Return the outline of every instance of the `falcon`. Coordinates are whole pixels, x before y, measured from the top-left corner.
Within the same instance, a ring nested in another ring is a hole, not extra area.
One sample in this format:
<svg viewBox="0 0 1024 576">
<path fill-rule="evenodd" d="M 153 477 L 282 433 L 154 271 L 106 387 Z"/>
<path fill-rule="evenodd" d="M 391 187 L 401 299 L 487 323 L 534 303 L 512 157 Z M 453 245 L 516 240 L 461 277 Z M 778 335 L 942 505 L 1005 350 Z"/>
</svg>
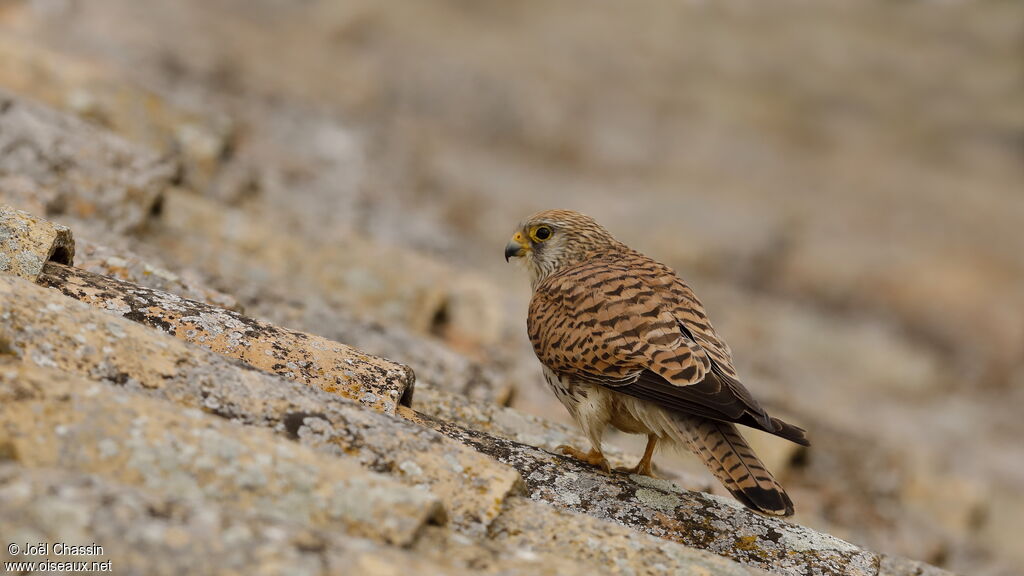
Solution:
<svg viewBox="0 0 1024 576">
<path fill-rule="evenodd" d="M 686 448 L 695 453 L 734 496 L 748 507 L 770 515 L 792 516 L 793 502 L 740 434 L 736 424 L 761 430 L 808 447 L 805 430 L 770 416 L 738 379 L 727 343 L 716 332 L 692 289 L 670 268 L 621 243 L 591 217 L 567 210 L 550 210 L 534 214 L 518 227 L 505 249 L 505 260 L 516 259 L 529 271 L 533 291 L 527 319 L 528 334 L 548 384 L 588 438 L 592 448 L 587 452 L 563 444 L 557 450 L 610 472 L 610 467 L 602 451 L 602 435 L 608 424 L 626 433 L 647 435 L 647 446 L 637 466 L 619 471 L 652 476 L 652 458 L 657 445 Z"/>
</svg>

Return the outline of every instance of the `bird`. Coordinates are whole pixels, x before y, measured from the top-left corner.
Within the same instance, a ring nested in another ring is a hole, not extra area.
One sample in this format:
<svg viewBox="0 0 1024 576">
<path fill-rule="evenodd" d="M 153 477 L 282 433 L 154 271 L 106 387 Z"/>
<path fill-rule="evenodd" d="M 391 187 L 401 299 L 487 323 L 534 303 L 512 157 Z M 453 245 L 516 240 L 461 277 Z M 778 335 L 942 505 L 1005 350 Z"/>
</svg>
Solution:
<svg viewBox="0 0 1024 576">
<path fill-rule="evenodd" d="M 535 214 L 520 223 L 505 248 L 505 261 L 514 260 L 528 270 L 533 290 L 527 317 L 527 332 L 546 381 L 591 443 L 589 452 L 564 444 L 556 450 L 611 473 L 610 466 L 602 451 L 602 436 L 608 425 L 626 433 L 647 435 L 645 454 L 636 466 L 618 471 L 653 477 L 652 458 L 656 447 L 665 446 L 689 450 L 696 454 L 732 495 L 749 508 L 773 516 L 791 516 L 795 510 L 791 499 L 739 432 L 737 424 L 760 430 L 809 447 L 806 430 L 769 415 L 741 382 L 733 365 L 731 348 L 712 326 L 699 299 L 675 271 L 615 239 L 606 229 L 589 216 L 569 210 L 547 210 Z"/>
</svg>

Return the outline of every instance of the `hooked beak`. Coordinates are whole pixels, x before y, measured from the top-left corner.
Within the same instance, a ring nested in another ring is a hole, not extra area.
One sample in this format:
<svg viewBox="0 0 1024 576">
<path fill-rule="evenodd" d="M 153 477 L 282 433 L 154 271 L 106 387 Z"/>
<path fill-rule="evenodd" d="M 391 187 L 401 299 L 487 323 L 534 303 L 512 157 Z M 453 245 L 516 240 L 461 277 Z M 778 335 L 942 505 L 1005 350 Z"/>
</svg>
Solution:
<svg viewBox="0 0 1024 576">
<path fill-rule="evenodd" d="M 506 246 L 504 253 L 506 262 L 508 262 L 511 258 L 523 256 L 530 248 L 525 237 L 521 232 L 517 232 Z"/>
</svg>

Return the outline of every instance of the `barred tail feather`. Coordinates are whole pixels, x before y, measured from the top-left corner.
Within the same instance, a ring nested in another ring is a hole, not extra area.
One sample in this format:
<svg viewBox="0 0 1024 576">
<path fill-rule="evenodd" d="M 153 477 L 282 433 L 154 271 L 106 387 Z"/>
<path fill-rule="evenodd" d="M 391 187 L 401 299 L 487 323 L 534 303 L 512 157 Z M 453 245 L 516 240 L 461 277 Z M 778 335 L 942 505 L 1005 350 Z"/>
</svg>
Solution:
<svg viewBox="0 0 1024 576">
<path fill-rule="evenodd" d="M 765 467 L 733 424 L 692 416 L 676 416 L 692 451 L 700 457 L 711 471 L 736 498 L 748 507 L 774 516 L 790 516 L 794 513 L 793 503 L 782 487 Z"/>
</svg>

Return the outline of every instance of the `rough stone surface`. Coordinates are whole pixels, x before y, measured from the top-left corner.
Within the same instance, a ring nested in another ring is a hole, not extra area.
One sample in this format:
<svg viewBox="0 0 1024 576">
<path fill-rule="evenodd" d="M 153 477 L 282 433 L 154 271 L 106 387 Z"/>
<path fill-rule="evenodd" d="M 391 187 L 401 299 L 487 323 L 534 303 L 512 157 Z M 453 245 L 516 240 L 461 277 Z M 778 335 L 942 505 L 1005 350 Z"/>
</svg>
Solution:
<svg viewBox="0 0 1024 576">
<path fill-rule="evenodd" d="M 880 564 L 880 568 L 877 576 L 952 576 L 952 573 L 921 562 L 888 555 L 882 555 Z"/>
<path fill-rule="evenodd" d="M 304 385 L 243 367 L 207 350 L 191 346 L 124 319 L 114 317 L 40 287 L 0 276 L 0 302 L 11 304 L 11 309 L 0 309 L 0 339 L 12 353 L 33 364 L 123 386 L 128 389 L 253 426 L 268 428 L 328 454 L 353 458 L 371 470 L 388 473 L 407 484 L 429 489 L 444 502 L 452 521 L 470 531 L 484 527 L 499 513 L 505 495 L 521 492 L 522 481 L 516 471 L 428 429 L 360 408 L 354 402 Z"/>
<path fill-rule="evenodd" d="M 614 574 L 608 567 L 581 557 L 571 557 L 564 554 L 553 554 L 523 546 L 508 546 L 503 542 L 492 539 L 488 534 L 479 540 L 474 540 L 460 533 L 447 531 L 442 527 L 427 526 L 412 549 L 428 558 L 441 557 L 447 561 L 468 568 L 473 574 L 491 574 L 495 575 L 518 574 L 542 576 L 584 576 L 596 574 Z"/>
<path fill-rule="evenodd" d="M 9 542 L 85 545 L 95 544 L 102 547 L 102 554 L 69 556 L 10 554 L 7 541 L 0 552 L 0 562 L 52 560 L 58 562 L 110 562 L 106 573 L 171 575 L 200 574 L 322 575 L 345 573 L 385 576 L 398 574 L 453 575 L 469 573 L 437 557 L 437 562 L 423 554 L 409 552 L 344 533 L 316 529 L 283 519 L 262 519 L 258 511 L 236 510 L 201 496 L 156 493 L 110 480 L 101 476 L 69 471 L 63 468 L 27 468 L 8 462 L 0 464 L 0 531 Z M 101 568 L 86 573 L 103 573 Z"/>
<path fill-rule="evenodd" d="M 36 173 L 5 172 L 0 180 L 0 201 L 72 227 L 82 253 L 85 239 L 111 248 L 114 260 L 88 264 L 88 269 L 229 309 L 204 291 L 228 293 L 254 318 L 328 338 L 411 366 L 418 374 L 416 408 L 491 435 L 546 447 L 571 433 L 547 421 L 570 422 L 544 384 L 522 326 L 529 290 L 526 278 L 499 255 L 512 223 L 539 208 L 564 207 L 588 211 L 621 239 L 679 270 L 701 296 L 754 395 L 813 434 L 809 452 L 750 439 L 797 503 L 795 522 L 884 554 L 916 558 L 971 576 L 1017 576 L 1023 573 L 1024 418 L 1024 263 L 1019 241 L 1024 212 L 1021 159 L 1024 2 L 864 2 L 594 3 L 332 0 L 176 0 L 16 0 L 0 3 L 0 86 L 66 113 L 38 116 L 34 133 L 49 132 L 85 145 L 29 163 L 25 147 L 2 150 Z M 326 252 L 384 243 L 376 254 L 402 249 L 446 265 L 445 284 L 472 272 L 488 279 L 489 302 L 501 302 L 466 333 L 451 305 L 428 312 L 368 301 L 361 279 L 406 283 L 405 274 L 381 275 L 378 264 L 345 254 L 354 267 L 338 279 L 304 262 L 334 262 Z M 196 213 L 222 213 L 224 226 L 211 236 L 198 220 L 163 218 L 159 200 L 139 223 L 74 206 L 78 186 L 93 191 L 77 160 L 115 184 L 154 154 L 165 160 Z M 409 558 L 432 567 L 440 550 L 471 571 L 536 573 L 557 563 L 533 549 L 495 551 L 475 522 L 426 527 Z M 352 457 L 386 467 L 409 455 L 379 456 L 373 445 L 397 446 L 417 425 L 377 414 Z M 191 377 L 178 410 L 219 377 L 233 382 L 216 401 L 245 392 L 224 357 L 198 352 L 220 363 L 212 373 L 186 362 L 172 385 L 147 392 L 157 397 Z M 280 415 L 247 398 L 229 406 L 234 419 L 287 434 Z M 77 371 L 110 383 L 125 360 L 88 355 Z M 707 474 L 693 458 L 664 452 L 655 460 L 665 471 Z M 132 254 L 187 281 L 180 284 L 119 266 Z M 602 573 L 568 545 L 555 573 Z M 258 376 L 288 397 L 300 388 L 319 398 L 328 394 L 269 375 Z M 419 462 L 425 490 L 448 469 Z M 609 433 L 607 442 L 637 452 L 643 439 Z M 330 459 L 358 444 L 314 443 Z M 230 241 L 233 219 L 263 227 Z M 462 491 L 469 510 L 487 509 L 470 491 Z M 550 534 L 573 532 L 574 512 Z M 497 326 L 505 327 L 491 346 L 478 343 Z M 477 405 L 482 401 L 509 404 L 522 413 Z M 103 154 L 120 137 L 124 154 Z M 639 559 L 622 571 L 653 569 Z M 131 378 L 122 387 L 145 390 Z"/>
<path fill-rule="evenodd" d="M 261 430 L 251 429 L 196 410 L 182 410 L 170 404 L 128 392 L 113 395 L 111 385 L 81 379 L 7 359 L 0 366 L 0 441 L 9 457 L 24 466 L 36 468 L 55 467 L 89 473 L 158 493 L 214 499 L 230 510 L 254 510 L 261 516 L 326 529 L 340 529 L 352 534 L 400 545 L 412 543 L 425 523 L 444 521 L 443 507 L 433 495 L 365 470 L 354 459 L 323 457 L 321 453 Z"/>
<path fill-rule="evenodd" d="M 562 444 L 583 444 L 587 441 L 578 428 L 550 421 L 512 409 L 489 403 L 475 402 L 459 393 L 427 388 L 418 392 L 413 404 L 417 411 L 443 421 L 456 422 L 466 428 L 540 448 L 550 450 Z M 609 446 L 609 455 L 615 455 L 616 450 L 615 446 Z"/>
<path fill-rule="evenodd" d="M 474 402 L 459 394 L 430 388 L 419 388 L 413 408 L 418 412 L 438 420 L 456 423 L 460 426 L 471 430 L 548 451 L 555 451 L 558 446 L 565 444 L 580 447 L 587 446 L 589 442 L 577 428 L 543 419 L 509 408 L 488 403 Z M 659 477 L 667 477 L 688 490 L 711 491 L 714 481 L 690 474 L 670 473 L 657 469 Z M 631 467 L 640 459 L 640 455 L 626 452 L 610 444 L 603 451 L 613 466 Z"/>
<path fill-rule="evenodd" d="M 382 248 L 350 236 L 335 237 L 327 230 L 315 241 L 304 241 L 269 218 L 177 190 L 167 191 L 159 219 L 154 220 L 146 238 L 162 248 L 145 253 L 211 280 L 211 285 L 236 297 L 249 312 L 280 325 L 294 326 L 387 358 L 400 358 L 415 369 L 418 383 L 451 390 L 481 401 L 507 403 L 514 394 L 515 375 L 506 370 L 508 358 L 483 344 L 494 336 L 494 296 L 481 295 L 479 299 L 461 294 L 464 285 L 471 295 L 481 287 L 472 275 L 459 273 L 426 257 L 396 247 Z M 458 316 L 492 336 L 474 336 L 471 329 L 453 328 L 451 322 Z M 386 303 L 375 287 L 386 286 L 394 299 Z M 459 310 L 487 307 L 486 314 Z M 353 290 L 360 295 L 358 300 L 345 295 Z M 355 288 L 347 287 L 348 280 L 359 285 Z M 495 364 L 494 358 L 500 358 L 505 366 Z M 331 279 L 348 278 L 340 283 Z"/>
<path fill-rule="evenodd" d="M 733 500 L 685 490 L 668 481 L 604 473 L 577 461 L 503 439 L 464 429 L 455 424 L 424 418 L 418 421 L 518 469 L 527 484 L 530 497 L 568 510 L 611 521 L 648 534 L 704 550 L 776 573 L 796 576 L 827 575 L 876 576 L 879 566 L 879 556 L 840 539 L 774 518 L 752 513 Z"/>
<path fill-rule="evenodd" d="M 156 94 L 124 79 L 108 68 L 70 55 L 48 50 L 31 39 L 0 33 L 0 60 L 5 64 L 0 71 L 0 84 L 9 90 L 69 112 L 114 132 L 134 143 L 160 152 L 176 159 L 181 168 L 183 181 L 193 186 L 208 185 L 218 173 L 223 159 L 229 155 L 234 126 L 223 114 L 201 114 L 172 105 Z"/>
<path fill-rule="evenodd" d="M 78 238 L 75 266 L 92 273 L 111 277 L 157 290 L 172 293 L 187 299 L 198 301 L 236 312 L 243 313 L 242 305 L 232 296 L 208 287 L 199 278 L 181 276 L 130 251 L 121 249 L 115 249 Z"/>
<path fill-rule="evenodd" d="M 44 264 L 52 260 L 63 264 L 72 265 L 75 253 L 75 243 L 70 229 L 65 226 L 51 223 L 7 206 L 0 205 L 0 273 L 7 273 L 34 281 L 39 277 L 43 270 Z"/>
<path fill-rule="evenodd" d="M 35 365 L 50 366 L 101 379 L 245 423 L 270 426 L 321 452 L 356 456 L 363 465 L 390 472 L 408 484 L 422 484 L 450 508 L 458 526 L 467 534 L 477 534 L 501 521 L 507 497 L 521 491 L 520 473 L 530 497 L 578 514 L 584 514 L 687 546 L 698 547 L 741 563 L 785 574 L 875 574 L 880 557 L 832 537 L 751 513 L 734 502 L 683 490 L 669 481 L 606 474 L 542 450 L 423 416 L 403 407 L 398 412 L 412 424 L 397 424 L 385 415 L 358 411 L 353 405 L 320 391 L 294 383 L 262 383 L 276 377 L 234 367 L 212 380 L 188 364 L 205 360 L 214 367 L 226 361 L 122 318 L 115 317 L 18 278 L 0 278 L 0 298 L 13 305 L 0 315 L 0 336 L 12 353 Z M 474 414 L 464 405 L 435 393 L 435 412 L 446 411 L 480 427 L 515 437 L 524 435 L 530 426 L 508 410 L 491 406 Z M 440 452 L 429 445 L 443 442 L 436 432 L 492 457 L 518 471 L 514 473 L 454 449 Z M 104 350 L 103 363 L 117 362 L 96 374 L 90 348 Z M 555 426 L 535 439 L 544 444 L 569 435 Z M 27 449 L 9 441 L 4 452 L 17 455 Z M 426 444 L 407 444 L 409 437 L 422 437 Z M 87 334 L 74 331 L 73 326 L 91 327 Z M 130 354 L 117 349 L 131 342 Z M 624 561 L 617 569 L 634 565 Z M 40 459 L 35 465 L 51 465 Z M 139 364 L 125 363 L 129 357 Z"/>
<path fill-rule="evenodd" d="M 174 173 L 173 164 L 146 150 L 133 146 L 119 137 L 103 131 L 80 120 L 26 100 L 13 97 L 9 92 L 0 91 L 0 200 L 19 206 L 40 206 L 50 213 L 60 213 L 66 218 L 100 221 L 109 233 L 136 230 L 143 226 Z"/>
<path fill-rule="evenodd" d="M 503 357 L 489 349 L 482 355 L 486 360 L 475 358 L 451 347 L 441 340 L 424 336 L 399 324 L 386 324 L 346 307 L 330 306 L 313 297 L 298 306 L 276 301 L 269 305 L 266 301 L 256 303 L 252 309 L 283 325 L 301 325 L 304 330 L 341 342 L 345 342 L 371 353 L 387 358 L 400 358 L 415 370 L 417 397 L 424 388 L 447 391 L 473 404 L 484 405 L 492 404 L 505 405 L 513 398 L 516 389 L 514 375 L 502 365 L 496 365 L 495 359 Z"/>
<path fill-rule="evenodd" d="M 469 346 L 494 342 L 501 335 L 501 318 L 499 306 L 487 282 L 473 274 L 454 270 L 445 264 L 405 249 L 369 242 L 357 235 L 337 235 L 325 230 L 316 243 L 305 242 L 267 217 L 262 217 L 242 209 L 232 208 L 182 191 L 172 190 L 164 198 L 158 223 L 154 223 L 151 239 L 162 248 L 162 253 L 219 278 L 239 290 L 244 298 L 263 287 L 267 276 L 288 278 L 297 293 L 318 292 L 328 297 L 333 305 L 372 311 L 377 318 L 402 325 L 422 334 L 434 334 Z"/>
<path fill-rule="evenodd" d="M 159 329 L 182 340 L 199 345 L 240 360 L 254 367 L 355 399 L 380 411 L 393 413 L 398 403 L 410 403 L 415 377 L 408 367 L 362 353 L 348 346 L 317 336 L 281 328 L 217 307 L 66 266 L 50 263 L 39 280 L 43 285 L 58 289 L 64 294 L 100 309 Z"/>
<path fill-rule="evenodd" d="M 531 497 L 576 513 L 588 515 L 783 574 L 809 574 L 808 565 L 823 573 L 872 574 L 879 557 L 839 540 L 746 511 L 733 502 L 684 491 L 669 482 L 606 475 L 562 457 L 510 441 L 467 430 L 401 409 L 400 413 L 415 424 L 398 424 L 387 416 L 359 410 L 343 400 L 299 384 L 261 383 L 276 377 L 237 368 L 212 380 L 188 369 L 188 352 L 217 366 L 217 357 L 123 319 L 113 317 L 16 278 L 0 279 L 0 298 L 13 306 L 0 315 L 0 334 L 10 351 L 31 364 L 49 366 L 102 378 L 92 367 L 87 348 L 104 348 L 110 359 L 132 356 L 140 365 L 107 366 L 107 381 L 246 423 L 270 426 L 323 453 L 355 455 L 363 465 L 387 471 L 414 485 L 420 481 L 451 508 L 459 526 L 469 534 L 481 534 L 478 527 L 505 526 L 490 537 L 509 537 L 515 521 L 501 519 L 508 496 L 520 490 L 518 477 L 452 448 L 445 454 L 429 447 L 443 442 L 433 431 L 413 425 L 425 424 L 520 471 Z M 38 397 L 42 405 L 59 404 L 62 408 L 37 413 L 59 412 L 54 422 L 38 418 L 31 430 L 7 426 L 4 452 L 26 464 L 23 454 L 33 454 L 32 466 L 50 466 L 44 447 L 64 441 L 94 446 L 96 450 L 61 465 L 92 472 L 114 474 L 118 480 L 132 471 L 130 458 L 120 469 L 102 455 L 118 443 L 110 429 L 132 428 L 140 413 L 130 408 L 147 399 L 101 401 L 110 384 L 74 382 L 38 391 L 39 386 L 8 389 L 7 411 L 22 409 Z M 140 430 L 143 438 L 155 426 L 165 430 L 193 427 L 201 411 L 181 413 L 161 406 L 162 414 Z M 19 372 L 17 381 L 62 380 L 47 372 L 45 378 L 23 365 L 13 365 Z M 152 489 L 167 486 L 175 477 L 142 478 L 133 482 Z M 178 356 L 170 373 L 153 360 Z M 58 330 L 64 321 L 67 327 L 92 326 L 87 334 Z M 131 354 L 117 352 L 117 342 L 131 342 Z M 586 537 L 573 541 L 581 558 L 594 558 L 581 553 Z M 4 421 L 23 422 L 28 419 L 12 413 Z M 408 444 L 409 437 L 423 437 L 424 445 Z M 53 430 L 74 430 L 75 434 L 61 436 Z M 634 565 L 624 560 L 617 570 Z M 108 411 L 102 419 L 91 414 Z M 148 446 L 159 453 L 162 445 Z"/>
<path fill-rule="evenodd" d="M 669 542 L 654 536 L 639 534 L 617 523 L 559 509 L 547 504 L 523 498 L 511 498 L 506 503 L 506 510 L 490 530 L 492 539 L 499 545 L 555 555 L 567 555 L 605 567 L 611 574 L 634 575 L 726 576 L 760 576 L 768 573 L 754 567 L 741 565 L 711 553 Z"/>
</svg>

